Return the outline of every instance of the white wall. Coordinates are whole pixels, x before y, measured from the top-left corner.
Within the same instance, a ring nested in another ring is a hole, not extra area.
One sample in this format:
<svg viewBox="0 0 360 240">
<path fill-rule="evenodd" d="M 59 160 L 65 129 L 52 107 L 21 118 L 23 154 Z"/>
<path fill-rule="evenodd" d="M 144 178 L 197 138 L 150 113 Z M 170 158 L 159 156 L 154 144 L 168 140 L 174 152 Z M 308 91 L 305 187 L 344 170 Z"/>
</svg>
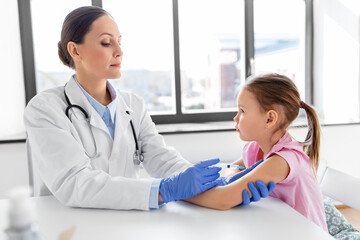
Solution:
<svg viewBox="0 0 360 240">
<path fill-rule="evenodd" d="M 187 159 L 193 162 L 215 157 L 220 157 L 222 161 L 232 161 L 241 157 L 243 144 L 235 131 L 230 132 L 226 131 L 224 132 L 194 133 L 185 134 L 163 135 L 167 144 L 174 147 Z M 360 158 L 358 155 L 358 151 L 360 144 L 360 123 L 359 125 L 333 126 L 323 127 L 322 131 L 321 156 L 321 160 L 326 160 L 328 165 L 352 175 L 360 177 Z M 8 191 L 13 187 L 19 185 L 28 185 L 28 180 L 27 163 L 24 143 L 14 143 L 12 144 L 0 144 L 0 198 L 5 198 Z M 306 132 L 305 128 L 290 129 L 291 134 L 300 142 L 304 139 Z"/>
<path fill-rule="evenodd" d="M 0 144 L 0 199 L 6 197 L 10 189 L 15 186 L 24 185 L 28 185 L 28 171 L 27 164 L 25 147 L 25 143 L 14 143 L 10 144 Z"/>
</svg>

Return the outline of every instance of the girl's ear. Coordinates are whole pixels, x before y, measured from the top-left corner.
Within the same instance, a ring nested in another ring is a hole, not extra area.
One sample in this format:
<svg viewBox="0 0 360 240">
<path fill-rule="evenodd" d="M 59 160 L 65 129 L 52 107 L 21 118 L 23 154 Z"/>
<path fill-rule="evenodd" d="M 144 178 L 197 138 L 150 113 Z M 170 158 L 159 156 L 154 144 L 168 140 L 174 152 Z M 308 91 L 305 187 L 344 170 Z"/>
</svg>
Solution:
<svg viewBox="0 0 360 240">
<path fill-rule="evenodd" d="M 266 128 L 270 129 L 271 128 L 278 122 L 278 117 L 279 117 L 277 112 L 274 110 L 270 110 L 267 112 L 266 127 Z"/>
<path fill-rule="evenodd" d="M 77 44 L 71 41 L 69 41 L 67 45 L 67 49 L 69 53 L 73 59 L 74 61 L 78 61 L 81 60 L 80 54 L 79 53 Z"/>
</svg>

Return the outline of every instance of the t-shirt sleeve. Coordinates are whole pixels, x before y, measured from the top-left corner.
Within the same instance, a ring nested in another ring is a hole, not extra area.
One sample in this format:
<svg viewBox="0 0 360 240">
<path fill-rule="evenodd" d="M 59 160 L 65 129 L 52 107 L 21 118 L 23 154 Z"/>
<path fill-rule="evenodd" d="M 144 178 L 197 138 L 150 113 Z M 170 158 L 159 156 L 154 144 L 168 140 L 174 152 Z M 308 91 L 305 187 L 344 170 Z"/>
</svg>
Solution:
<svg viewBox="0 0 360 240">
<path fill-rule="evenodd" d="M 256 155 L 257 155 L 259 149 L 259 145 L 255 142 L 250 142 L 246 143 L 243 149 L 243 161 L 246 168 L 247 168 L 251 166 L 255 163 L 256 159 Z"/>
<path fill-rule="evenodd" d="M 276 152 L 273 153 L 277 155 L 278 155 L 284 159 L 288 163 L 290 170 L 289 174 L 288 175 L 282 182 L 283 183 L 290 182 L 298 174 L 298 170 L 300 169 L 301 160 L 296 152 L 296 151 L 288 149 L 281 149 L 280 151 Z"/>
</svg>

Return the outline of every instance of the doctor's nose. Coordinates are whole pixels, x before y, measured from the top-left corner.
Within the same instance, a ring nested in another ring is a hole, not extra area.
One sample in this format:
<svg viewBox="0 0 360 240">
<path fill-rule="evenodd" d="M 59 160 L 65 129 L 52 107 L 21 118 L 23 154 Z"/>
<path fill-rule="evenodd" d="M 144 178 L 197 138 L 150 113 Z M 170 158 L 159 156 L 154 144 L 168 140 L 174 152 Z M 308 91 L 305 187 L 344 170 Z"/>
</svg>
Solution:
<svg viewBox="0 0 360 240">
<path fill-rule="evenodd" d="M 115 54 L 114 52 L 115 58 L 122 57 L 123 56 L 123 52 L 121 47 L 119 45 L 115 52 Z"/>
</svg>

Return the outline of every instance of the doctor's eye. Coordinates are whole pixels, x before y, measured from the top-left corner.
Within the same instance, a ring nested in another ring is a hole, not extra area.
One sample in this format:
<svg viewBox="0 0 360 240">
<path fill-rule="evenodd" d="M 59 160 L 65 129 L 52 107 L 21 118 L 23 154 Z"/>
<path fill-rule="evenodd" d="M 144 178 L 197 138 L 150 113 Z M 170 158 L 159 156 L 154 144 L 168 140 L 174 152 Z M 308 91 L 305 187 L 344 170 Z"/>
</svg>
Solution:
<svg viewBox="0 0 360 240">
<path fill-rule="evenodd" d="M 101 45 L 103 46 L 107 46 L 105 47 L 110 46 L 110 43 L 102 42 Z"/>
</svg>

